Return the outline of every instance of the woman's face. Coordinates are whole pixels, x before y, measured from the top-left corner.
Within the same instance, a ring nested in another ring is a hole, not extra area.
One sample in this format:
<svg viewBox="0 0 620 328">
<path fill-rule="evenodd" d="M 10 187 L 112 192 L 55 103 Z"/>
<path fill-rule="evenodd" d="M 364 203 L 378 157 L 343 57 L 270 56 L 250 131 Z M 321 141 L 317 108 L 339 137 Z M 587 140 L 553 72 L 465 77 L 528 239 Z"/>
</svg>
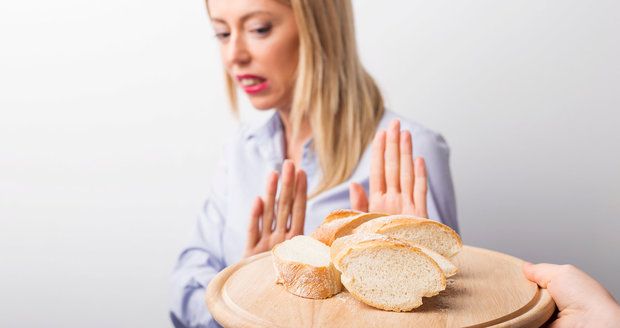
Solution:
<svg viewBox="0 0 620 328">
<path fill-rule="evenodd" d="M 216 36 L 219 41 L 221 56 L 227 72 L 240 88 L 245 91 L 254 107 L 258 109 L 269 109 L 290 110 L 293 91 L 295 82 L 298 57 L 299 40 L 297 28 L 291 8 L 274 0 L 208 0 L 207 4 Z"/>
</svg>

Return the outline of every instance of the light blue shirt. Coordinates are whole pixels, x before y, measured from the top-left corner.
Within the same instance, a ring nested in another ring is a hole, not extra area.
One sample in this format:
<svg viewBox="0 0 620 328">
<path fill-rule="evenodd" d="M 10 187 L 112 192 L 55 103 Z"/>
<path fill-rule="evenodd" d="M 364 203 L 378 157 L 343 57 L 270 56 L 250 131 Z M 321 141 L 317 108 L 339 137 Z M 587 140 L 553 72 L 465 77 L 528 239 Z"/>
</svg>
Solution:
<svg viewBox="0 0 620 328">
<path fill-rule="evenodd" d="M 242 257 L 245 247 L 251 207 L 256 197 L 264 194 L 268 174 L 275 169 L 279 171 L 286 156 L 283 152 L 284 132 L 279 116 L 276 112 L 266 123 L 258 127 L 242 127 L 227 147 L 211 185 L 208 197 L 199 215 L 193 238 L 180 255 L 172 276 L 172 295 L 171 318 L 176 327 L 218 327 L 209 313 L 205 301 L 206 287 L 213 277 L 227 266 L 238 262 Z M 401 119 L 401 129 L 412 133 L 414 157 L 423 156 L 426 162 L 429 182 L 427 200 L 429 218 L 438 220 L 458 231 L 455 196 L 449 165 L 449 148 L 442 136 L 418 124 L 406 120 L 387 110 L 378 128 L 387 130 L 389 122 L 396 118 Z M 329 212 L 336 209 L 350 208 L 349 189 L 350 182 L 359 182 L 368 191 L 371 148 L 369 145 L 350 179 L 308 200 L 307 204 L 304 232 L 308 234 L 315 230 Z M 304 145 L 301 167 L 307 173 L 309 193 L 317 186 L 321 178 L 321 171 L 311 140 Z"/>
</svg>

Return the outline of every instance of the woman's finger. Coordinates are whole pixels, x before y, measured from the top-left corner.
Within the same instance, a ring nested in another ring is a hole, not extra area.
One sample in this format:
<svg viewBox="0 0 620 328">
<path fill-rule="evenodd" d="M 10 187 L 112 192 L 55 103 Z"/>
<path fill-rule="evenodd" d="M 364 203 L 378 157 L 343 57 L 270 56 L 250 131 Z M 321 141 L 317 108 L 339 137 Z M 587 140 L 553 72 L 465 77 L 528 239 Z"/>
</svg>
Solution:
<svg viewBox="0 0 620 328">
<path fill-rule="evenodd" d="M 400 160 L 400 177 L 401 191 L 405 200 L 412 203 L 414 202 L 413 195 L 415 177 L 414 172 L 414 161 L 412 151 L 412 144 L 411 135 L 409 131 L 401 131 L 400 148 L 401 155 Z"/>
<path fill-rule="evenodd" d="M 293 204 L 290 227 L 289 232 L 289 236 L 301 235 L 304 231 L 305 218 L 307 197 L 307 179 L 306 175 L 304 171 L 300 169 L 296 174 L 296 185 L 295 196 Z"/>
<path fill-rule="evenodd" d="M 386 142 L 386 132 L 382 130 L 377 133 L 373 141 L 372 148 L 371 161 L 369 187 L 370 191 L 370 195 L 379 194 L 385 193 L 386 189 L 385 174 L 384 161 Z"/>
<path fill-rule="evenodd" d="M 363 212 L 368 212 L 368 199 L 363 188 L 360 184 L 356 183 L 351 183 L 349 187 L 349 195 L 352 209 Z"/>
<path fill-rule="evenodd" d="M 265 198 L 264 201 L 263 219 L 262 232 L 262 236 L 269 236 L 272 231 L 272 226 L 274 215 L 275 196 L 277 191 L 278 175 L 277 171 L 273 171 L 268 178 Z"/>
<path fill-rule="evenodd" d="M 295 164 L 290 160 L 285 160 L 283 164 L 282 173 L 281 185 L 277 208 L 276 225 L 274 230 L 285 235 L 287 228 L 287 222 L 291 212 L 295 188 Z"/>
<path fill-rule="evenodd" d="M 385 154 L 385 167 L 386 187 L 388 192 L 400 193 L 400 181 L 399 177 L 400 171 L 400 124 L 399 120 L 393 120 L 390 124 L 387 134 Z"/>
<path fill-rule="evenodd" d="M 426 218 L 428 217 L 427 206 L 427 175 L 425 162 L 423 157 L 418 157 L 415 161 L 415 173 L 414 196 L 413 194 L 415 208 L 418 215 Z"/>
<path fill-rule="evenodd" d="M 254 248 L 258 242 L 260 238 L 260 232 L 259 224 L 261 216 L 263 212 L 263 202 L 261 198 L 257 197 L 252 207 L 250 217 L 250 221 L 248 229 L 247 243 L 246 248 L 246 252 Z"/>
</svg>

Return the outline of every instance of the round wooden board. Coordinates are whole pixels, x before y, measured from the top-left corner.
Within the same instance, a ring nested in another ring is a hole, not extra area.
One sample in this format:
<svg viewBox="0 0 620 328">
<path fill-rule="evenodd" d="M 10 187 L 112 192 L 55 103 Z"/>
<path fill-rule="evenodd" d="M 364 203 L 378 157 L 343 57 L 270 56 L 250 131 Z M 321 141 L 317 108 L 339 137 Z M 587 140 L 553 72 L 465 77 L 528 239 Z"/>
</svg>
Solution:
<svg viewBox="0 0 620 328">
<path fill-rule="evenodd" d="M 305 299 L 289 293 L 280 285 L 275 284 L 275 273 L 270 253 L 262 253 L 244 260 L 223 270 L 209 284 L 207 292 L 207 304 L 210 312 L 219 323 L 226 327 L 454 327 L 539 327 L 550 318 L 556 307 L 547 291 L 524 278 L 521 269 L 523 261 L 508 255 L 480 248 L 466 246 L 452 260 L 460 272 L 448 279 L 448 288 L 435 297 L 423 299 L 424 305 L 410 312 L 400 313 L 379 310 L 356 300 L 346 291 L 325 300 Z"/>
</svg>

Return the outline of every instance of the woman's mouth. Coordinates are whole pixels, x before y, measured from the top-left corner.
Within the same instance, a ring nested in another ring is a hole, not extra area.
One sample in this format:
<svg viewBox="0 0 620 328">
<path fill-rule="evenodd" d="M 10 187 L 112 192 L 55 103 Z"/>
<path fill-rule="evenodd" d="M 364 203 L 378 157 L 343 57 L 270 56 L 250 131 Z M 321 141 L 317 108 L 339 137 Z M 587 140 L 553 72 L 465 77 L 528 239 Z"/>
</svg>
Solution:
<svg viewBox="0 0 620 328">
<path fill-rule="evenodd" d="M 264 90 L 268 87 L 268 83 L 267 79 L 259 76 L 251 75 L 237 75 L 237 80 L 239 84 L 244 90 L 247 94 L 254 94 L 260 92 Z"/>
</svg>

